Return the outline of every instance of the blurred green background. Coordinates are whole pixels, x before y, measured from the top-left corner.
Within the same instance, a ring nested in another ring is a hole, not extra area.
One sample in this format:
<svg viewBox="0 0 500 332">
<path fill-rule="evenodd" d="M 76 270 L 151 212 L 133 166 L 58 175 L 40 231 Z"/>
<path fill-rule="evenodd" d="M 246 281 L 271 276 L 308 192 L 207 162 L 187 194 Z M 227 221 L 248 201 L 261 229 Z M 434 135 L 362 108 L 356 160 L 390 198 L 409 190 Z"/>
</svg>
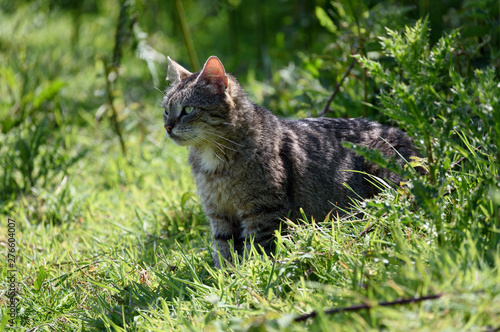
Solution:
<svg viewBox="0 0 500 332">
<path fill-rule="evenodd" d="M 350 64 L 350 53 L 368 54 L 375 59 L 383 57 L 377 37 L 383 35 L 386 27 L 397 30 L 428 15 L 431 23 L 431 42 L 456 28 L 461 28 L 463 53 L 473 67 L 499 66 L 498 50 L 500 46 L 498 14 L 498 0 L 447 0 L 432 2 L 428 0 L 400 1 L 339 0 L 335 1 L 246 1 L 238 0 L 216 1 L 156 1 L 152 0 L 134 1 L 47 1 L 0 1 L 1 94 L 0 127 L 4 133 L 27 118 L 40 117 L 59 109 L 62 117 L 71 116 L 74 124 L 81 124 L 82 112 L 93 116 L 101 105 L 107 102 L 104 64 L 112 71 L 119 67 L 118 76 L 111 87 L 121 105 L 119 122 L 140 121 L 139 113 L 150 113 L 161 97 L 155 88 L 164 89 L 166 72 L 165 56 L 168 55 L 192 71 L 197 71 L 210 55 L 217 55 L 223 62 L 227 70 L 237 76 L 255 100 L 279 114 L 316 115 Z M 375 103 L 376 88 L 356 64 L 335 101 L 333 116 L 373 115 L 359 101 Z M 57 103 L 51 109 L 42 106 L 46 102 Z M 129 112 L 122 109 L 137 104 Z"/>
</svg>

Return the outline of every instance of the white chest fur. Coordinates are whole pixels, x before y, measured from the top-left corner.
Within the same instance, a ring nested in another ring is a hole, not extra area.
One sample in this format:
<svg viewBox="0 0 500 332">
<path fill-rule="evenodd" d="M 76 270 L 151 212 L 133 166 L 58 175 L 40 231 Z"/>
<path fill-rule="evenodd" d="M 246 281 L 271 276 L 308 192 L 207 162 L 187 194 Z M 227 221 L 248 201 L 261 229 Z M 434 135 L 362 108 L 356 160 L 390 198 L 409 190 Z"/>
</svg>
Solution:
<svg viewBox="0 0 500 332">
<path fill-rule="evenodd" d="M 217 154 L 217 152 L 212 149 L 208 147 L 198 152 L 200 153 L 199 154 L 200 165 L 204 172 L 213 172 L 217 170 L 222 164 L 224 162 L 221 156 Z"/>
</svg>

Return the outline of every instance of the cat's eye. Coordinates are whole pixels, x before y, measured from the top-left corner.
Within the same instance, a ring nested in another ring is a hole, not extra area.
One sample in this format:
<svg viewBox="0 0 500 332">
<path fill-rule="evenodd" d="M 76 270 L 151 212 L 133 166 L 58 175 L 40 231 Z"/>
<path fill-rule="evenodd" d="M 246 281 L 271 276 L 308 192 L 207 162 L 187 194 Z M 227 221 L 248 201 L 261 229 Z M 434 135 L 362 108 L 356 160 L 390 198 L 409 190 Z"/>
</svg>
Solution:
<svg viewBox="0 0 500 332">
<path fill-rule="evenodd" d="M 196 107 L 190 106 L 185 106 L 183 109 L 184 113 L 187 115 L 191 114 L 195 108 Z"/>
<path fill-rule="evenodd" d="M 170 115 L 169 114 L 166 108 L 164 110 L 164 115 L 166 116 Z"/>
</svg>

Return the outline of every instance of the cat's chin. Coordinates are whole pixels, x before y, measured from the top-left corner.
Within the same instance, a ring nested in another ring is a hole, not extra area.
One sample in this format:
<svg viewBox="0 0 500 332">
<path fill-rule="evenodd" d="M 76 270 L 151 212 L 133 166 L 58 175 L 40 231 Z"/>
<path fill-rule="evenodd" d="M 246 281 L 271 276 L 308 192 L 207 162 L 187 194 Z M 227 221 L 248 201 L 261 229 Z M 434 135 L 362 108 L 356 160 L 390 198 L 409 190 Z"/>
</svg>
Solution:
<svg viewBox="0 0 500 332">
<path fill-rule="evenodd" d="M 181 146 L 188 146 L 192 145 L 189 141 L 181 138 L 173 134 L 168 135 L 167 133 L 167 135 L 176 145 Z"/>
<path fill-rule="evenodd" d="M 191 144 L 187 141 L 185 141 L 173 140 L 176 145 L 181 146 L 190 146 L 193 144 Z"/>
</svg>

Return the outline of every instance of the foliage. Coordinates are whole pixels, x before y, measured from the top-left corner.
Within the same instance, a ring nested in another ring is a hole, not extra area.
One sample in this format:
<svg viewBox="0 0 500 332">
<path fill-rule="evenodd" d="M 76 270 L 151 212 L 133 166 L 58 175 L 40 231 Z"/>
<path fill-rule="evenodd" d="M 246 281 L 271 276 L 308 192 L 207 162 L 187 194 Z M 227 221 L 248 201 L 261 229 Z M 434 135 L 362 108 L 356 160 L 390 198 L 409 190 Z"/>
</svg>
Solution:
<svg viewBox="0 0 500 332">
<path fill-rule="evenodd" d="M 0 158 L 2 162 L 2 170 L 0 177 L 3 189 L 0 195 L 0 201 L 8 200 L 20 193 L 27 193 L 33 188 L 38 186 L 43 187 L 47 186 L 51 180 L 59 176 L 60 172 L 65 173 L 75 163 L 85 155 L 84 151 L 74 156 L 70 157 L 68 153 L 64 151 L 62 137 L 49 141 L 50 130 L 48 128 L 48 121 L 45 117 L 40 123 L 30 126 L 21 126 L 11 130 L 6 134 L 0 136 L 4 144 L 0 148 Z"/>
<path fill-rule="evenodd" d="M 494 330 L 500 328 L 500 250 L 499 101 L 499 3 L 494 0 L 446 0 L 435 3 L 418 0 L 257 1 L 83 1 L 18 0 L 0 2 L 0 215 L 0 254 L 6 258 L 6 216 L 16 220 L 17 278 L 19 289 L 16 324 L 23 331 L 118 331 L 209 330 L 295 331 L 312 330 Z M 318 116 L 332 98 L 327 116 L 344 117 L 364 116 L 405 129 L 420 147 L 422 158 L 411 160 L 405 169 L 396 169 L 374 151 L 358 152 L 403 174 L 406 180 L 398 187 L 373 179 L 385 191 L 373 199 L 355 203 L 349 215 L 318 220 L 287 220 L 272 257 L 255 257 L 218 271 L 213 268 L 209 231 L 186 160 L 188 151 L 165 140 L 159 107 L 167 54 L 194 71 L 201 64 L 196 62 L 216 53 L 254 99 L 283 117 Z M 377 303 L 443 293 L 439 299 L 384 308 Z M 2 264 L 0 331 L 7 327 L 5 294 L 7 273 Z M 325 309 L 348 307 L 359 304 L 371 304 L 371 309 L 327 315 Z M 317 317 L 297 323 L 295 317 L 315 310 Z M 412 167 L 426 167 L 427 175 L 416 174 Z M 129 152 L 122 154 L 120 139 Z"/>
<path fill-rule="evenodd" d="M 418 21 L 414 28 L 407 28 L 404 35 L 388 30 L 389 37 L 380 38 L 387 55 L 395 59 L 395 68 L 388 70 L 379 63 L 365 58 L 359 58 L 372 75 L 384 86 L 380 97 L 381 111 L 399 122 L 420 144 L 427 157 L 428 176 L 412 181 L 412 192 L 419 205 L 427 214 L 427 218 L 434 221 L 432 228 L 437 234 L 440 243 L 460 244 L 464 239 L 464 231 L 472 227 L 474 236 L 481 239 L 482 250 L 492 250 L 489 254 L 494 256 L 499 240 L 496 228 L 499 218 L 498 203 L 492 195 L 498 185 L 499 174 L 498 163 L 500 159 L 500 111 L 499 98 L 500 88 L 496 82 L 494 68 L 476 70 L 473 76 L 467 78 L 466 73 L 460 73 L 460 60 L 456 56 L 459 32 L 455 31 L 443 37 L 431 49 L 428 39 L 428 20 Z"/>
</svg>

